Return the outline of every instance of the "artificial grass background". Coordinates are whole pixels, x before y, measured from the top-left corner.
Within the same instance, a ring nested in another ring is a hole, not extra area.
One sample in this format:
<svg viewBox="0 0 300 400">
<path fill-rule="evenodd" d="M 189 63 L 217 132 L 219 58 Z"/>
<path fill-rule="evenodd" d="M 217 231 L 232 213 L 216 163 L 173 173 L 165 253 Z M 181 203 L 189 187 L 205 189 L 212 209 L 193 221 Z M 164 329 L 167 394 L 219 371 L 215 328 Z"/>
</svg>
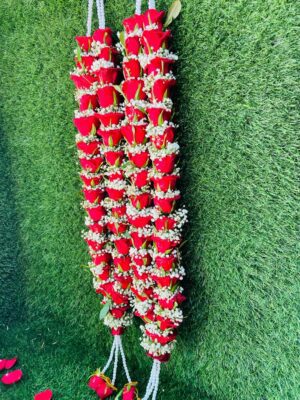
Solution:
<svg viewBox="0 0 300 400">
<path fill-rule="evenodd" d="M 296 215 L 297 207 L 296 158 L 299 87 L 297 68 L 300 55 L 295 21 L 300 8 L 296 1 L 263 0 L 213 1 L 183 0 L 183 13 L 173 24 L 175 49 L 180 55 L 177 70 L 176 120 L 180 123 L 179 140 L 182 147 L 181 164 L 183 168 L 182 191 L 190 214 L 183 259 L 188 273 L 185 286 L 189 298 L 185 306 L 186 319 L 179 336 L 178 345 L 170 363 L 163 367 L 159 399 L 214 400 L 272 400 L 296 399 L 300 397 L 297 343 L 297 314 L 299 279 L 296 266 Z M 86 379 L 93 368 L 104 363 L 111 341 L 107 331 L 98 321 L 99 301 L 92 289 L 90 273 L 79 267 L 89 259 L 79 233 L 83 227 L 83 213 L 80 208 L 81 197 L 72 121 L 74 107 L 73 88 L 68 75 L 73 65 L 74 35 L 85 33 L 86 1 L 62 0 L 2 0 L 0 5 L 1 35 L 0 117 L 1 123 L 1 204 L 0 345 L 0 356 L 19 355 L 25 375 L 22 382 L 11 388 L 0 387 L 0 397 L 4 400 L 30 400 L 34 393 L 48 387 L 54 388 L 55 399 L 94 399 L 93 394 L 86 388 Z M 124 336 L 133 377 L 145 383 L 151 365 L 138 344 L 138 324 Z M 106 2 L 108 25 L 120 30 L 122 19 L 133 12 L 133 0 L 111 0 Z"/>
</svg>

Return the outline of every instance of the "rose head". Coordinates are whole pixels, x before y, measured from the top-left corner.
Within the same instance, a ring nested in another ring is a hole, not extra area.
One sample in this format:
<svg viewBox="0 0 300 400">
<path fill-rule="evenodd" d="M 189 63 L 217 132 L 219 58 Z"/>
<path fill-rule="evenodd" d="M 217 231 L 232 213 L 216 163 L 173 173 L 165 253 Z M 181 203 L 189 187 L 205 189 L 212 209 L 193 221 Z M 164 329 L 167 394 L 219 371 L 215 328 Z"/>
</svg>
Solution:
<svg viewBox="0 0 300 400">
<path fill-rule="evenodd" d="M 159 268 L 161 268 L 166 271 L 169 271 L 175 268 L 178 261 L 176 256 L 172 254 L 169 255 L 164 257 L 162 256 L 156 256 L 155 261 L 156 266 Z"/>
<path fill-rule="evenodd" d="M 98 58 L 103 60 L 108 61 L 115 63 L 118 53 L 118 51 L 113 47 L 107 46 L 105 47 L 101 47 L 98 54 L 97 55 Z"/>
<path fill-rule="evenodd" d="M 106 215 L 106 212 L 104 207 L 99 205 L 100 206 L 92 207 L 86 207 L 86 210 L 88 214 L 93 221 L 98 222 L 102 217 Z"/>
<path fill-rule="evenodd" d="M 88 228 L 93 232 L 98 233 L 104 233 L 106 230 L 106 225 L 102 223 L 96 222 L 94 222 L 89 225 L 88 224 Z"/>
<path fill-rule="evenodd" d="M 95 155 L 99 154 L 99 141 L 96 139 L 89 142 L 80 141 L 76 143 L 78 149 L 88 155 Z"/>
<path fill-rule="evenodd" d="M 151 97 L 152 101 L 154 101 L 161 102 L 170 97 L 170 89 L 176 84 L 176 80 L 174 79 L 166 79 L 162 78 L 160 79 L 156 79 L 153 84 L 151 90 Z"/>
<path fill-rule="evenodd" d="M 138 392 L 136 386 L 137 386 L 137 382 L 131 382 L 129 383 L 128 383 L 124 386 L 123 391 L 122 400 L 138 400 Z"/>
<path fill-rule="evenodd" d="M 122 163 L 123 157 L 124 159 L 124 151 L 122 150 L 118 150 L 120 151 L 108 151 L 104 153 L 106 161 L 109 165 L 116 167 L 119 167 Z"/>
<path fill-rule="evenodd" d="M 145 332 L 148 337 L 153 341 L 157 341 L 159 343 L 163 345 L 165 345 L 170 342 L 176 339 L 176 334 L 170 334 L 167 336 L 160 335 L 156 334 L 154 334 L 150 332 L 146 329 Z"/>
<path fill-rule="evenodd" d="M 150 242 L 151 237 L 143 235 L 139 235 L 139 233 L 137 232 L 133 232 L 131 233 L 131 237 L 132 245 L 137 249 L 143 249 L 147 248 Z"/>
<path fill-rule="evenodd" d="M 106 187 L 106 189 L 105 189 L 107 193 L 109 198 L 115 201 L 121 201 L 123 198 L 125 194 L 125 189 L 117 189 Z M 115 230 L 117 228 L 113 228 L 113 225 L 115 224 L 110 224 L 111 228 Z M 109 228 L 109 225 L 108 226 Z"/>
<path fill-rule="evenodd" d="M 141 210 L 149 206 L 152 198 L 150 193 L 145 192 L 137 195 L 131 195 L 130 198 L 131 203 L 133 207 L 138 208 L 136 209 Z"/>
<path fill-rule="evenodd" d="M 89 94 L 85 94 L 81 96 L 79 100 L 79 107 L 80 111 L 84 111 L 90 109 L 95 109 L 98 105 L 97 96 L 95 95 Z"/>
<path fill-rule="evenodd" d="M 109 181 L 122 180 L 124 179 L 124 172 L 122 170 L 118 170 L 116 171 L 110 172 L 108 177 L 109 179 Z"/>
<path fill-rule="evenodd" d="M 121 112 L 107 112 L 109 113 L 101 114 L 96 114 L 99 120 L 104 127 L 109 127 L 112 125 L 118 125 L 123 117 L 125 115 Z"/>
<path fill-rule="evenodd" d="M 93 83 L 97 81 L 97 78 L 91 75 L 87 74 L 78 75 L 74 74 L 71 74 L 70 77 L 71 79 L 74 83 L 76 88 L 79 89 L 89 89 Z"/>
<path fill-rule="evenodd" d="M 137 78 L 141 77 L 142 73 L 142 69 L 140 64 L 138 60 L 136 59 L 131 59 L 127 61 L 124 61 L 123 64 L 123 70 L 124 78 L 126 79 L 133 78 Z"/>
<path fill-rule="evenodd" d="M 153 200 L 154 200 L 154 204 L 162 213 L 169 214 L 172 212 L 175 206 L 176 202 L 180 197 L 181 196 L 176 196 L 173 198 L 162 198 L 154 197 Z"/>
<path fill-rule="evenodd" d="M 162 48 L 163 49 L 167 48 L 167 44 L 169 39 L 171 35 L 171 31 L 170 30 L 164 31 L 162 31 L 158 29 L 153 29 L 151 30 L 145 30 L 143 33 L 141 40 L 142 43 L 146 54 L 150 54 L 157 51 Z"/>
<path fill-rule="evenodd" d="M 108 228 L 113 234 L 118 235 L 119 235 L 127 231 L 128 225 L 124 223 L 108 222 L 107 225 Z"/>
<path fill-rule="evenodd" d="M 106 146 L 114 147 L 117 146 L 122 138 L 122 133 L 120 128 L 118 128 L 116 129 L 105 130 L 99 129 L 97 132 L 98 135 L 101 136 L 104 144 Z"/>
<path fill-rule="evenodd" d="M 97 75 L 98 79 L 101 84 L 110 84 L 108 83 L 114 84 L 118 83 L 118 82 L 120 75 L 120 68 L 114 67 L 101 67 L 94 73 Z"/>
<path fill-rule="evenodd" d="M 133 153 L 128 153 L 128 158 L 130 162 L 138 168 L 145 168 L 148 164 L 150 157 L 148 150 L 146 150 L 139 153 L 131 154 Z"/>
<path fill-rule="evenodd" d="M 98 242 L 95 241 L 91 239 L 85 239 L 86 242 L 90 249 L 97 252 L 98 251 L 102 250 L 106 243 L 107 243 L 106 241 Z"/>
<path fill-rule="evenodd" d="M 83 192 L 85 199 L 91 203 L 100 203 L 100 201 L 104 199 L 105 194 L 104 190 L 103 190 L 99 188 L 95 189 L 83 188 Z"/>
<path fill-rule="evenodd" d="M 127 216 L 128 220 L 128 221 L 133 227 L 138 228 L 142 228 L 150 224 L 152 218 L 151 214 L 150 216 L 140 216 L 133 218 L 133 217 L 129 215 Z"/>
<path fill-rule="evenodd" d="M 88 136 L 91 134 L 95 133 L 99 123 L 98 122 L 96 115 L 94 113 L 94 115 L 82 117 L 74 118 L 73 121 L 74 124 L 77 129 L 82 136 Z"/>
<path fill-rule="evenodd" d="M 81 55 L 81 59 L 79 61 L 76 56 L 75 58 L 76 66 L 80 68 L 84 68 L 86 71 L 91 72 L 91 68 L 93 63 L 95 59 L 95 57 L 91 55 Z"/>
<path fill-rule="evenodd" d="M 112 215 L 117 218 L 126 215 L 126 205 L 121 205 L 113 207 L 111 211 L 112 211 Z"/>
<path fill-rule="evenodd" d="M 104 159 L 101 157 L 97 156 L 93 158 L 80 158 L 79 160 L 81 165 L 83 169 L 89 172 L 94 173 L 98 172 L 98 171 L 103 163 Z"/>
<path fill-rule="evenodd" d="M 163 27 L 163 21 L 165 14 L 165 12 L 163 11 L 159 11 L 155 9 L 148 9 L 143 15 L 143 24 L 144 28 L 145 28 L 151 25 L 156 24 L 158 25 L 158 29 L 160 29 L 160 31 Z"/>
<path fill-rule="evenodd" d="M 166 353 L 158 356 L 153 355 L 155 354 L 147 353 L 147 355 L 153 359 L 157 360 L 161 362 L 168 362 L 170 358 L 171 354 L 170 353 Z"/>
<path fill-rule="evenodd" d="M 158 231 L 172 230 L 173 229 L 176 227 L 176 222 L 172 217 L 162 216 L 155 220 L 155 226 Z"/>
<path fill-rule="evenodd" d="M 127 101 L 134 100 L 142 100 L 146 99 L 146 94 L 144 91 L 144 81 L 141 79 L 136 79 L 132 78 L 134 79 L 127 80 L 122 83 L 122 90 Z"/>
<path fill-rule="evenodd" d="M 160 158 L 158 158 L 153 160 L 153 163 L 157 171 L 164 174 L 171 174 L 175 166 L 176 156 L 176 154 L 169 154 L 165 156 Z"/>
<path fill-rule="evenodd" d="M 166 147 L 168 143 L 172 143 L 174 140 L 175 132 L 173 127 L 171 126 L 170 126 L 166 128 L 165 129 L 162 135 L 152 135 L 150 138 L 151 142 L 157 149 L 161 149 Z"/>
<path fill-rule="evenodd" d="M 167 287 L 171 289 L 176 285 L 179 279 L 180 278 L 175 277 L 165 276 L 163 277 L 152 275 L 152 279 L 157 283 L 158 287 L 167 288 Z"/>
<path fill-rule="evenodd" d="M 145 143 L 146 139 L 146 128 L 147 124 L 139 125 L 141 124 L 137 125 L 129 124 L 131 125 L 122 126 L 121 129 L 123 136 L 127 142 L 131 145 L 141 144 Z"/>
<path fill-rule="evenodd" d="M 174 64 L 174 60 L 165 57 L 161 57 L 157 56 L 149 61 L 149 63 L 145 66 L 144 70 L 146 75 L 150 75 L 151 74 L 156 75 L 158 74 L 165 75 L 171 72 L 173 64 Z"/>
<path fill-rule="evenodd" d="M 141 266 L 149 266 L 151 263 L 152 259 L 149 253 L 146 253 L 146 254 L 142 256 L 143 255 L 137 255 L 133 257 L 133 261 L 136 265 Z"/>
<path fill-rule="evenodd" d="M 141 50 L 141 46 L 140 39 L 138 36 L 130 36 L 125 39 L 125 47 L 126 53 L 128 56 L 137 55 L 139 54 Z"/>
<path fill-rule="evenodd" d="M 129 34 L 143 27 L 143 16 L 141 15 L 136 14 L 128 18 L 124 19 L 122 23 L 124 27 L 126 33 Z"/>
<path fill-rule="evenodd" d="M 160 126 L 166 121 L 170 121 L 172 115 L 172 111 L 164 108 L 155 107 L 149 106 L 147 109 L 148 117 L 151 123 L 155 126 Z"/>
<path fill-rule="evenodd" d="M 110 311 L 114 318 L 119 319 L 123 317 L 126 312 L 128 308 L 127 306 L 123 307 L 120 307 L 111 309 Z"/>
<path fill-rule="evenodd" d="M 133 173 L 130 177 L 130 179 L 133 185 L 139 188 L 141 188 L 145 186 L 149 183 L 149 176 L 148 178 L 149 173 L 147 169 L 137 172 Z"/>
<path fill-rule="evenodd" d="M 175 295 L 170 299 L 165 299 L 157 298 L 159 305 L 163 308 L 171 310 L 175 308 L 184 301 L 186 300 L 185 296 L 184 296 L 180 293 L 178 293 Z"/>
<path fill-rule="evenodd" d="M 130 269 L 131 262 L 131 258 L 129 257 L 115 257 L 113 260 L 114 264 L 120 271 L 124 272 L 128 272 Z"/>
<path fill-rule="evenodd" d="M 177 175 L 165 175 L 161 177 L 153 177 L 152 179 L 154 186 L 155 190 L 158 191 L 166 192 L 170 190 L 174 190 L 176 186 L 176 183 L 179 178 L 179 176 Z"/>
<path fill-rule="evenodd" d="M 108 46 L 112 46 L 113 42 L 112 37 L 112 30 L 109 28 L 102 29 L 100 28 L 96 30 L 92 36 L 93 40 L 96 41 L 100 42 L 101 44 L 105 44 Z"/>
<path fill-rule="evenodd" d="M 170 252 L 176 247 L 178 246 L 180 242 L 178 241 L 168 239 L 164 239 L 160 237 L 156 236 L 153 237 L 153 242 L 159 253 L 166 254 Z"/>
<path fill-rule="evenodd" d="M 145 111 L 138 108 L 132 105 L 127 105 L 125 108 L 125 114 L 128 119 L 130 123 L 135 123 L 139 121 L 140 121 L 146 117 L 146 115 Z"/>
<path fill-rule="evenodd" d="M 113 106 L 118 106 L 120 98 L 120 96 L 116 89 L 112 86 L 111 85 L 108 85 L 98 88 L 97 93 L 99 105 L 103 108 Z"/>
<path fill-rule="evenodd" d="M 102 176 L 97 174 L 98 175 L 92 176 L 87 176 L 83 174 L 80 175 L 80 176 L 83 182 L 86 186 L 90 186 L 93 187 L 99 185 L 102 180 L 103 177 Z"/>
<path fill-rule="evenodd" d="M 90 36 L 76 36 L 76 40 L 78 45 L 82 51 L 87 52 L 89 52 L 91 45 L 92 41 L 92 37 Z"/>
<path fill-rule="evenodd" d="M 129 239 L 123 238 L 121 238 L 114 241 L 115 246 L 118 252 L 123 255 L 127 255 L 129 253 L 130 247 L 131 244 Z"/>
<path fill-rule="evenodd" d="M 113 392 L 117 390 L 112 384 L 109 378 L 104 375 L 100 373 L 97 373 L 90 378 L 88 385 L 93 391 L 95 391 L 100 399 L 105 399 L 113 394 Z"/>
<path fill-rule="evenodd" d="M 120 275 L 116 273 L 115 272 L 114 277 L 115 281 L 119 282 L 122 288 L 122 289 L 126 290 L 130 285 L 132 281 L 132 278 L 129 276 Z"/>
</svg>

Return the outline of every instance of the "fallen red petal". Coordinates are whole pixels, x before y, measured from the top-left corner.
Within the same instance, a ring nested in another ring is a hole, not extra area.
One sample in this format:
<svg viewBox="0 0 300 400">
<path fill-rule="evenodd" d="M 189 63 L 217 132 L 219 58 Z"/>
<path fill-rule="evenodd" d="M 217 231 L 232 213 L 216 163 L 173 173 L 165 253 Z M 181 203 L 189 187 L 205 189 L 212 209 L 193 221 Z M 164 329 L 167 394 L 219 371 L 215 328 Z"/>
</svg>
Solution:
<svg viewBox="0 0 300 400">
<path fill-rule="evenodd" d="M 53 395 L 53 394 L 52 390 L 48 389 L 44 391 L 39 393 L 34 396 L 34 400 L 51 400 Z"/>
<path fill-rule="evenodd" d="M 15 358 L 7 360 L 6 361 L 5 365 L 5 369 L 10 369 L 15 365 L 17 361 L 17 357 L 15 357 Z"/>
<path fill-rule="evenodd" d="M 23 374 L 21 370 L 19 369 L 7 373 L 2 376 L 1 381 L 4 384 L 9 385 L 13 384 L 17 382 L 21 379 Z"/>
<path fill-rule="evenodd" d="M 5 359 L 0 359 L 0 371 L 4 369 L 5 369 L 5 367 L 7 360 Z"/>
</svg>

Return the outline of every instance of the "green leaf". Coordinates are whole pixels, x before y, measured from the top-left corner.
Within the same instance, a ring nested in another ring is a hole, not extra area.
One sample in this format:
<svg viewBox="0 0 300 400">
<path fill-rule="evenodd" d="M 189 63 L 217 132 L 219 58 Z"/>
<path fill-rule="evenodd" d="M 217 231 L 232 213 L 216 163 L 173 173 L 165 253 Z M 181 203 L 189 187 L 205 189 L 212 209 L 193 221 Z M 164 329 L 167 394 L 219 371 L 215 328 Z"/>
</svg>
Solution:
<svg viewBox="0 0 300 400">
<path fill-rule="evenodd" d="M 125 34 L 123 30 L 121 33 L 120 31 L 118 36 L 119 36 L 120 43 L 121 43 L 124 48 L 125 46 Z"/>
<path fill-rule="evenodd" d="M 110 136 L 108 140 L 108 143 L 110 147 L 113 147 L 114 143 L 113 140 L 114 139 Z"/>
<path fill-rule="evenodd" d="M 100 312 L 99 317 L 100 320 L 103 320 L 109 311 L 111 305 L 111 301 L 107 301 L 103 306 Z"/>
<path fill-rule="evenodd" d="M 163 117 L 163 111 L 162 111 L 159 116 L 158 120 L 158 124 L 160 127 L 163 123 L 164 122 Z"/>
<path fill-rule="evenodd" d="M 180 0 L 175 0 L 169 8 L 168 12 L 164 25 L 165 28 L 171 24 L 174 19 L 176 19 L 180 12 L 182 7 L 181 2 Z"/>
<path fill-rule="evenodd" d="M 81 54 L 81 50 L 79 46 L 78 45 L 76 55 L 78 62 L 81 62 L 82 61 Z"/>
<path fill-rule="evenodd" d="M 121 396 L 123 392 L 123 388 L 117 395 L 115 398 L 115 400 L 120 399 Z"/>
</svg>

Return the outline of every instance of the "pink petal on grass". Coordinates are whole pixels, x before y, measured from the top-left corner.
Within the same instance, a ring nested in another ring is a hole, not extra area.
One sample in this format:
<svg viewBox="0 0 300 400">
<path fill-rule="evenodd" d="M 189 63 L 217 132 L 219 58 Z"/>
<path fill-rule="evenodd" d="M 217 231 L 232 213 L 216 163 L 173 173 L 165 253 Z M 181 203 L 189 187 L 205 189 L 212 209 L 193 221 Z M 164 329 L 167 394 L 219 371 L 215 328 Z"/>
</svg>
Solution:
<svg viewBox="0 0 300 400">
<path fill-rule="evenodd" d="M 34 400 L 51 400 L 53 395 L 53 394 L 52 390 L 48 389 L 44 391 L 39 393 L 34 396 Z"/>
<path fill-rule="evenodd" d="M 7 360 L 6 361 L 5 365 L 5 369 L 10 369 L 15 365 L 17 361 L 17 357 L 15 357 L 15 358 Z"/>
<path fill-rule="evenodd" d="M 7 360 L 5 359 L 0 359 L 0 371 L 4 369 L 5 369 L 5 367 Z"/>
<path fill-rule="evenodd" d="M 21 370 L 19 369 L 7 373 L 2 376 L 1 381 L 4 384 L 9 385 L 13 384 L 17 382 L 21 379 L 23 374 Z"/>
</svg>

